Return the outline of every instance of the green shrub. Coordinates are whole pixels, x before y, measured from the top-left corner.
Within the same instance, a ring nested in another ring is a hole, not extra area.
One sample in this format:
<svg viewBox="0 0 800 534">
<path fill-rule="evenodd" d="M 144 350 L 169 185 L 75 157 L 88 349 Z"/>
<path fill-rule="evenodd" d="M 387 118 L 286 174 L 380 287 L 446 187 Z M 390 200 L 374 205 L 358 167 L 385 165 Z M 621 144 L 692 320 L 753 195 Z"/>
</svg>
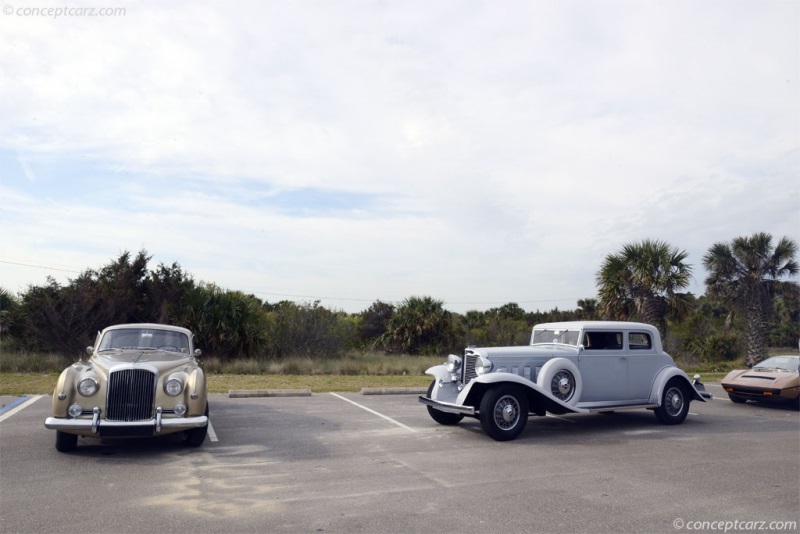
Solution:
<svg viewBox="0 0 800 534">
<path fill-rule="evenodd" d="M 688 344 L 689 351 L 694 355 L 704 362 L 732 361 L 738 358 L 740 354 L 738 335 L 730 333 L 721 333 L 719 334 L 713 334 L 700 338 L 694 338 Z"/>
</svg>

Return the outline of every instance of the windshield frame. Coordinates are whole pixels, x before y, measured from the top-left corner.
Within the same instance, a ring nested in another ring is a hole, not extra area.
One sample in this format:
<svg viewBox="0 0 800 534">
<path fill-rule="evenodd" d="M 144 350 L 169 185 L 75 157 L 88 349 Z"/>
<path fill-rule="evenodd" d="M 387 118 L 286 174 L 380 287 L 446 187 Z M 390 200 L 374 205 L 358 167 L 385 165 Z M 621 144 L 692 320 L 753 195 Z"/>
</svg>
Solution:
<svg viewBox="0 0 800 534">
<path fill-rule="evenodd" d="M 579 328 L 534 328 L 531 340 L 531 346 L 538 345 L 564 345 L 578 348 L 583 329 Z"/>
<path fill-rule="evenodd" d="M 174 330 L 148 327 L 127 327 L 108 330 L 103 333 L 97 344 L 97 352 L 116 350 L 129 350 L 148 351 L 157 350 L 180 354 L 190 354 L 191 344 L 189 337 L 183 332 Z"/>
</svg>

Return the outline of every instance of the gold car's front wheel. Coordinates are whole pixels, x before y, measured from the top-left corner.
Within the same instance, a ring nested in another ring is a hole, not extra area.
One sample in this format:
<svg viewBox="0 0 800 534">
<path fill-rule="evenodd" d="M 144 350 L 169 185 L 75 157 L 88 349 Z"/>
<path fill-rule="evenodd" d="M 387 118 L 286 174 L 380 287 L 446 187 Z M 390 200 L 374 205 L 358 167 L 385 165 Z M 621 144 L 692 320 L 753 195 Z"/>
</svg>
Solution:
<svg viewBox="0 0 800 534">
<path fill-rule="evenodd" d="M 70 434 L 56 430 L 56 450 L 60 452 L 69 452 L 74 451 L 77 446 L 78 435 Z"/>
<path fill-rule="evenodd" d="M 194 447 L 199 447 L 205 441 L 207 433 L 208 425 L 207 423 L 205 426 L 198 428 L 194 428 L 186 431 L 185 436 L 185 442 L 187 446 Z M 209 414 L 209 408 L 207 402 L 204 414 L 207 418 Z"/>
</svg>

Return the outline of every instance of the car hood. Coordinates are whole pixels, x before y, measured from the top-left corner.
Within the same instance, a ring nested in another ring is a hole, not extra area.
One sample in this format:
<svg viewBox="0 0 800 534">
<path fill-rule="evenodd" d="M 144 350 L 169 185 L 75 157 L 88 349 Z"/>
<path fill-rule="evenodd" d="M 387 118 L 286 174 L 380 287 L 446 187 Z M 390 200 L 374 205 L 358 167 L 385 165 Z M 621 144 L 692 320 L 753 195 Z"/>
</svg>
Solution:
<svg viewBox="0 0 800 534">
<path fill-rule="evenodd" d="M 538 345 L 520 346 L 492 347 L 469 347 L 467 351 L 492 359 L 503 358 L 521 358 L 544 357 L 549 358 L 563 356 L 574 356 L 578 355 L 578 349 L 574 347 L 556 344 L 536 344 Z"/>
<path fill-rule="evenodd" d="M 109 371 L 121 366 L 129 367 L 132 365 L 142 364 L 150 367 L 154 367 L 162 372 L 188 365 L 195 366 L 197 362 L 193 356 L 186 354 L 170 352 L 159 350 L 116 350 L 96 354 L 91 357 L 91 363 L 96 366 Z"/>
<path fill-rule="evenodd" d="M 730 373 L 720 382 L 723 384 L 734 384 L 742 386 L 763 387 L 776 388 L 781 389 L 800 385 L 800 376 L 797 371 L 775 370 L 764 370 L 748 369 L 746 370 L 737 370 Z"/>
</svg>

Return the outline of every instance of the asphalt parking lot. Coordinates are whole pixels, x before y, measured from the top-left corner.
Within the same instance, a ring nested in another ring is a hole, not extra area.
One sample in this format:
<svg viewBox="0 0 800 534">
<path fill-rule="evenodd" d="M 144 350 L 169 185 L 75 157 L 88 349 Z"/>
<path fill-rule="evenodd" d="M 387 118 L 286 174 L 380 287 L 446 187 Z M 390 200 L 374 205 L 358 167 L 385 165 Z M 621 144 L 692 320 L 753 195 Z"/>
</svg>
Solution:
<svg viewBox="0 0 800 534">
<path fill-rule="evenodd" d="M 49 412 L 49 397 L 35 397 L 22 401 L 2 396 L 0 405 L 16 405 L 0 413 L 0 531 L 10 533 L 174 532 L 211 533 L 568 532 L 797 532 L 800 519 L 800 414 L 796 411 L 753 404 L 733 405 L 716 384 L 708 387 L 717 398 L 706 404 L 694 402 L 683 426 L 660 426 L 651 412 L 642 410 L 611 414 L 532 418 L 520 439 L 500 444 L 484 435 L 477 420 L 467 419 L 455 428 L 435 424 L 414 395 L 315 394 L 309 397 L 233 398 L 211 395 L 212 435 L 200 449 L 186 449 L 176 438 L 118 441 L 80 440 L 76 453 L 60 454 L 54 448 L 54 434 L 42 425 Z"/>
</svg>

